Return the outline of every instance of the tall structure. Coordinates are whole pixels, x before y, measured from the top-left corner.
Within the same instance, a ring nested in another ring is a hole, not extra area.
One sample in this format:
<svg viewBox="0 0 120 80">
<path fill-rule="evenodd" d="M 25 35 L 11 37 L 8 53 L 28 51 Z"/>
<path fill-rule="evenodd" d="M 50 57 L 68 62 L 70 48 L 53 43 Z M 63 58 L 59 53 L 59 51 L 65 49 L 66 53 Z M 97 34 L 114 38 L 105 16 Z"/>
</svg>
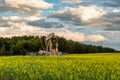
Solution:
<svg viewBox="0 0 120 80">
<path fill-rule="evenodd" d="M 52 33 L 47 36 L 43 36 L 43 41 L 45 52 L 44 54 L 47 55 L 47 54 L 54 55 L 58 55 L 58 36 L 57 36 L 53 33 Z"/>
</svg>

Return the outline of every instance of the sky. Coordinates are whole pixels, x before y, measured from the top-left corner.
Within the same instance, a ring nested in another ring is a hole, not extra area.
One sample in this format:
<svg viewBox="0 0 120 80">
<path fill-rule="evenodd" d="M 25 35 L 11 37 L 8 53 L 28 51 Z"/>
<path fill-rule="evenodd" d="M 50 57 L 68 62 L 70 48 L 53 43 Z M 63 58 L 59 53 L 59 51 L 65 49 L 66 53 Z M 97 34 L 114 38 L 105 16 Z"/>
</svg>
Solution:
<svg viewBox="0 0 120 80">
<path fill-rule="evenodd" d="M 65 38 L 68 40 L 72 40 L 88 44 L 97 45 L 113 48 L 117 50 L 120 50 L 120 0 L 0 0 L 0 37 L 4 37 L 21 36 L 28 35 L 39 36 L 48 35 L 48 34 L 53 32 L 57 35 Z"/>
</svg>

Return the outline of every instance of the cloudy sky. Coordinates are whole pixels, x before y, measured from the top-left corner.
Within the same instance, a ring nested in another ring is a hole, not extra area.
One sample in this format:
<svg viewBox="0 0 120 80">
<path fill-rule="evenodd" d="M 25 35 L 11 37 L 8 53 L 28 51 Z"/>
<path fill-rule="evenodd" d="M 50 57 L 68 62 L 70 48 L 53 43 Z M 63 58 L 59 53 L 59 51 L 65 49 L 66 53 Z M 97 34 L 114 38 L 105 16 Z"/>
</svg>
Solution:
<svg viewBox="0 0 120 80">
<path fill-rule="evenodd" d="M 100 45 L 107 47 L 110 47 L 115 49 L 120 50 L 120 0 L 0 0 L 0 37 L 23 36 L 21 35 L 39 35 L 37 36 L 46 35 L 53 32 L 57 34 L 56 35 L 64 37 L 67 39 L 73 39 L 71 40 L 82 42 L 87 44 Z"/>
</svg>

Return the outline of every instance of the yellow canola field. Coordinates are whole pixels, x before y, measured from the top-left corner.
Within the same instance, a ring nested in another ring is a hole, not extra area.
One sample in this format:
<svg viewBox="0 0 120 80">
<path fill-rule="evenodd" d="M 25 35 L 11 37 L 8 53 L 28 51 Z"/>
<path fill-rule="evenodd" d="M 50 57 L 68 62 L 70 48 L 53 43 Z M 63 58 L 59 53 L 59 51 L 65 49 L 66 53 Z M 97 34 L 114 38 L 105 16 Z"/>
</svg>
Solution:
<svg viewBox="0 0 120 80">
<path fill-rule="evenodd" d="M 103 53 L 105 54 L 79 54 L 73 55 L 55 56 L 8 56 L 0 57 L 0 80 L 120 80 L 120 54 L 118 53 L 111 54 L 107 54 Z"/>
</svg>

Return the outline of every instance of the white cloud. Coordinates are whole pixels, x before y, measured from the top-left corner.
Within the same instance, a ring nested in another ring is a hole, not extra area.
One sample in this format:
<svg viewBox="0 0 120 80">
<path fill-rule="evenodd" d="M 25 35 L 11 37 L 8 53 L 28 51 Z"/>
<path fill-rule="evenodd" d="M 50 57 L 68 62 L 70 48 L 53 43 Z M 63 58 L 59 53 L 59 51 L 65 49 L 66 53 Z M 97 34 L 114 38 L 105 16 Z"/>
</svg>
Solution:
<svg viewBox="0 0 120 80">
<path fill-rule="evenodd" d="M 107 13 L 103 10 L 103 9 L 93 5 L 94 6 L 86 6 L 88 7 L 84 6 L 80 6 L 76 8 L 73 8 L 67 7 L 62 10 L 58 10 L 58 11 L 53 13 L 53 15 L 50 15 L 53 17 L 62 19 L 66 18 L 67 19 L 68 18 L 70 20 L 79 20 L 79 21 L 84 23 L 85 22 L 89 22 L 93 19 L 97 19 L 101 17 Z"/>
<path fill-rule="evenodd" d="M 62 0 L 63 3 L 74 4 L 78 4 L 82 2 L 82 0 Z"/>
<path fill-rule="evenodd" d="M 45 28 L 54 28 L 52 27 L 56 28 L 60 28 L 64 27 L 64 25 L 58 22 L 50 22 L 45 20 L 49 20 L 47 18 L 34 16 L 24 17 L 24 18 L 17 16 L 11 16 L 9 17 L 0 17 L 0 21 L 3 21 L 1 22 L 0 23 L 0 27 L 7 27 L 11 26 L 16 27 L 20 27 L 20 24 L 24 24 L 23 23 L 33 26 Z"/>
<path fill-rule="evenodd" d="M 14 21 L 18 21 L 23 19 L 22 18 L 18 16 L 14 16 L 6 17 L 2 16 L 4 17 L 0 17 L 4 20 Z"/>
<path fill-rule="evenodd" d="M 60 32 L 56 33 L 58 36 L 66 38 L 68 40 L 78 41 L 83 42 L 83 41 L 96 42 L 103 41 L 107 40 L 105 37 L 99 34 L 90 34 L 92 35 L 78 32 L 72 32 L 68 30 L 64 32 Z"/>
<path fill-rule="evenodd" d="M 34 21 L 42 19 L 42 17 L 36 16 L 31 16 L 22 18 L 18 16 L 14 16 L 6 17 L 4 16 L 0 18 L 3 20 L 16 22 L 23 21 Z"/>
<path fill-rule="evenodd" d="M 21 23 L 31 22 L 34 21 L 42 19 L 44 19 L 36 16 L 31 16 L 22 18 L 18 16 L 14 16 L 6 17 L 4 16 L 0 18 L 0 20 L 4 21 L 2 23 L 2 24 L 6 24 L 10 26 L 19 27 Z M 0 27 L 2 27 L 1 25 Z M 6 27 L 7 27 L 7 26 L 6 25 Z"/>
<path fill-rule="evenodd" d="M 75 25 L 76 26 L 84 26 L 99 27 L 104 27 L 104 30 L 107 30 L 120 31 L 120 26 L 119 28 L 120 22 L 120 11 L 119 9 L 115 9 L 111 12 L 108 12 L 99 7 L 92 5 L 94 6 L 81 6 L 74 8 L 67 7 L 62 10 L 59 10 L 53 13 L 50 17 L 55 18 L 57 18 L 61 20 L 61 21 L 65 21 Z"/>
<path fill-rule="evenodd" d="M 43 29 L 38 27 L 30 26 L 27 25 L 23 23 L 24 24 L 19 24 L 19 28 L 18 26 L 17 28 L 13 26 L 9 27 L 0 27 L 0 37 L 7 37 L 18 36 L 29 35 L 38 36 L 45 35 L 48 33 Z"/>
<path fill-rule="evenodd" d="M 120 10 L 118 9 L 115 9 L 112 11 L 117 13 L 120 12 Z"/>
<path fill-rule="evenodd" d="M 86 7 L 81 6 L 77 9 L 75 9 L 76 13 L 77 11 L 79 12 L 74 14 L 77 15 L 80 19 L 81 17 L 82 21 L 88 22 L 93 19 L 97 19 L 101 17 L 105 14 L 105 11 L 102 9 L 95 6 L 92 6 Z M 73 11 L 74 11 L 74 10 L 73 9 Z M 79 13 L 80 13 L 80 14 L 79 15 Z"/>
<path fill-rule="evenodd" d="M 105 26 L 105 30 L 118 31 L 120 31 L 120 26 L 119 28 L 120 22 L 120 11 L 116 9 L 111 12 L 107 12 L 107 14 L 106 14 L 100 18 L 92 20 L 88 23 L 90 26 L 99 27 L 103 26 L 104 28 Z"/>
<path fill-rule="evenodd" d="M 5 0 L 5 3 L 11 7 L 18 8 L 23 7 L 21 6 L 26 6 L 26 10 L 28 6 L 29 9 L 31 7 L 41 9 L 53 8 L 51 7 L 54 5 L 50 4 L 49 4 L 43 0 Z"/>
<path fill-rule="evenodd" d="M 51 8 L 53 7 L 53 4 L 48 3 L 43 0 L 5 0 L 5 8 L 7 5 L 7 9 L 8 7 L 9 9 L 17 11 L 23 14 L 27 14 L 25 13 L 29 14 L 34 15 L 32 14 L 37 15 L 40 10 Z"/>
<path fill-rule="evenodd" d="M 66 38 L 67 40 L 80 41 L 85 41 L 85 37 L 83 33 L 73 32 L 72 32 L 68 30 L 64 32 L 60 32 L 56 33 L 58 36 Z"/>
<path fill-rule="evenodd" d="M 37 16 L 31 16 L 24 18 L 26 21 L 34 21 L 42 19 L 43 18 L 41 18 Z"/>
<path fill-rule="evenodd" d="M 18 27 L 19 28 L 21 23 L 17 23 L 9 21 L 7 24 L 10 26 L 16 27 L 17 28 Z"/>
<path fill-rule="evenodd" d="M 87 35 L 86 37 L 86 41 L 97 42 L 101 41 L 105 41 L 106 39 L 106 38 L 99 34 L 95 34 L 91 35 Z"/>
<path fill-rule="evenodd" d="M 12 25 L 9 27 L 0 27 L 0 37 L 9 37 L 16 36 L 31 35 L 35 36 L 48 35 L 50 33 L 51 33 L 48 29 L 44 28 L 37 27 L 33 26 L 30 26 L 24 23 L 18 24 L 20 23 L 12 23 L 12 22 L 8 24 Z M 68 30 L 62 31 L 57 31 L 58 29 L 54 29 L 54 30 L 55 34 L 61 37 L 63 37 L 67 39 L 68 40 L 78 41 L 81 42 L 86 41 L 95 42 L 107 40 L 101 35 L 89 35 L 84 33 L 76 32 L 72 32 Z M 56 30 L 56 33 L 55 31 Z"/>
</svg>

